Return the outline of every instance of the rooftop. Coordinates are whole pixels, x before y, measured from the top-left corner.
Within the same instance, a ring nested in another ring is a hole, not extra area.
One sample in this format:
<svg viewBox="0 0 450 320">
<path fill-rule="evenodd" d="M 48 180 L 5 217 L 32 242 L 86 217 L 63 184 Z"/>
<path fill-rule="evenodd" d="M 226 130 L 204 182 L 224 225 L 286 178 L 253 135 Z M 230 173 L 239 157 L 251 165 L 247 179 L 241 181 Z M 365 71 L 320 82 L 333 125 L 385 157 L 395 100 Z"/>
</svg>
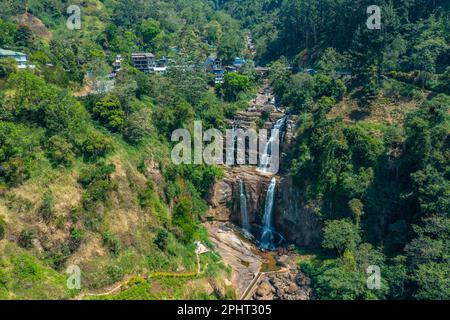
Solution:
<svg viewBox="0 0 450 320">
<path fill-rule="evenodd" d="M 132 58 L 137 57 L 153 58 L 156 57 L 151 53 L 132 53 Z"/>
<path fill-rule="evenodd" d="M 13 50 L 0 49 L 0 56 L 26 56 L 26 54 L 19 52 L 11 51 Z"/>
</svg>

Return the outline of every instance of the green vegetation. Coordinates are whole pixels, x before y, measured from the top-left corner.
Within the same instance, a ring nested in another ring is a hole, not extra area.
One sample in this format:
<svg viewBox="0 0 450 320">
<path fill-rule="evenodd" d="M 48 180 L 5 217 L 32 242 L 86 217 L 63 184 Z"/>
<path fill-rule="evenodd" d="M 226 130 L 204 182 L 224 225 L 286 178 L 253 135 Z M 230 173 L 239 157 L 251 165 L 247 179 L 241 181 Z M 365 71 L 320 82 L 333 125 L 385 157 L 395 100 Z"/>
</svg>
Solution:
<svg viewBox="0 0 450 320">
<path fill-rule="evenodd" d="M 450 254 L 449 112 L 450 100 L 450 8 L 448 2 L 381 0 L 378 4 L 382 10 L 382 30 L 366 29 L 368 0 L 222 0 L 218 1 L 196 0 L 104 0 L 74 1 L 83 11 L 82 30 L 68 31 L 65 0 L 33 0 L 0 2 L 0 48 L 26 53 L 35 69 L 20 70 L 13 59 L 0 59 L 0 299 L 68 299 L 79 293 L 67 290 L 65 268 L 76 260 L 82 269 L 83 291 L 97 291 L 135 275 L 118 295 L 94 296 L 99 299 L 134 299 L 205 298 L 211 283 L 225 289 L 210 296 L 214 298 L 232 298 L 235 294 L 221 282 L 227 270 L 213 251 L 201 257 L 202 272 L 198 275 L 194 241 L 201 241 L 212 249 L 202 222 L 208 209 L 206 201 L 212 183 L 224 175 L 221 169 L 212 165 L 174 166 L 170 159 L 172 131 L 183 128 L 193 131 L 193 122 L 201 119 L 204 128 L 225 129 L 237 111 L 244 110 L 261 82 L 251 62 L 239 72 L 226 72 L 223 83 L 214 85 L 214 77 L 201 69 L 207 57 L 218 57 L 228 65 L 238 56 L 270 67 L 269 79 L 278 103 L 297 121 L 296 135 L 282 166 L 282 174 L 289 175 L 305 197 L 306 206 L 314 209 L 324 226 L 316 259 L 302 263 L 302 270 L 310 276 L 318 299 L 450 299 Z M 146 51 L 167 58 L 171 67 L 165 75 L 143 73 L 134 68 L 130 53 Z M 381 290 L 369 290 L 365 284 L 367 266 L 378 265 L 382 271 Z M 125 58 L 110 90 L 98 90 L 109 77 L 116 54 Z M 245 33 L 250 30 L 257 49 L 255 58 L 245 46 Z M 256 124 L 261 128 L 270 116 L 266 111 Z M 19 23 L 26 11 L 31 22 Z"/>
</svg>

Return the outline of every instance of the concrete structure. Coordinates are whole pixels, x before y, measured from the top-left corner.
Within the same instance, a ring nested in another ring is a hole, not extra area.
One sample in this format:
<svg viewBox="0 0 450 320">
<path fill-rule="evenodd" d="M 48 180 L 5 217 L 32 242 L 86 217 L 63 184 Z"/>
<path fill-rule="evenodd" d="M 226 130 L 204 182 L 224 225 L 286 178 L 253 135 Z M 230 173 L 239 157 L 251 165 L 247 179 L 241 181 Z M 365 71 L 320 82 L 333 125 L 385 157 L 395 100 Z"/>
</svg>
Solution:
<svg viewBox="0 0 450 320">
<path fill-rule="evenodd" d="M 115 73 L 119 72 L 122 68 L 123 61 L 124 59 L 121 55 L 117 55 L 114 62 L 113 63 L 113 73 Z"/>
<path fill-rule="evenodd" d="M 134 67 L 143 72 L 148 73 L 152 72 L 154 67 L 156 67 L 155 58 L 154 54 L 148 53 L 133 53 L 132 56 L 132 60 Z"/>
<path fill-rule="evenodd" d="M 222 70 L 213 70 L 212 73 L 214 76 L 215 84 L 220 84 L 224 83 L 225 77 L 225 72 Z"/>
<path fill-rule="evenodd" d="M 221 70 L 222 68 L 222 60 L 219 58 L 214 58 L 210 57 L 205 61 L 204 66 L 207 71 L 211 72 L 215 70 Z"/>
<path fill-rule="evenodd" d="M 244 67 L 242 66 L 246 65 L 247 61 L 245 59 L 238 57 L 237 57 L 234 59 L 233 66 L 238 69 Z"/>
</svg>

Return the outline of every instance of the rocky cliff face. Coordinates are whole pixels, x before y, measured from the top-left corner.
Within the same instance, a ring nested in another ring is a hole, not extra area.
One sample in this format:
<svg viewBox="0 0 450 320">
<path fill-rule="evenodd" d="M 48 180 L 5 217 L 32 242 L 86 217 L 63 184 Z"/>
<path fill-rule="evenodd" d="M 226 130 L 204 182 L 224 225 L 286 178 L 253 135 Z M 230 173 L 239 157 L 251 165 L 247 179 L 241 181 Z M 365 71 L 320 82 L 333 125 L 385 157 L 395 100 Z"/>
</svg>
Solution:
<svg viewBox="0 0 450 320">
<path fill-rule="evenodd" d="M 294 243 L 300 247 L 315 248 L 320 246 L 322 225 L 316 211 L 320 204 L 306 204 L 303 193 L 301 189 L 294 185 L 291 177 L 286 177 L 281 180 L 277 200 L 275 219 L 276 230 L 284 236 L 288 242 Z"/>
<path fill-rule="evenodd" d="M 230 221 L 240 226 L 242 225 L 240 206 L 240 187 L 239 183 L 242 179 L 247 199 L 247 207 L 249 219 L 251 224 L 260 224 L 261 218 L 261 214 L 264 209 L 265 199 L 267 190 L 271 177 L 266 175 L 262 175 L 256 171 L 256 167 L 244 166 L 246 167 L 226 168 L 225 177 L 215 183 L 211 191 L 209 199 L 210 209 L 209 214 L 214 220 L 226 222 Z"/>
<path fill-rule="evenodd" d="M 209 202 L 210 207 L 208 219 L 225 222 L 230 221 L 237 225 L 242 226 L 240 202 L 240 181 L 242 180 L 247 200 L 247 211 L 250 224 L 254 227 L 261 227 L 267 192 L 272 176 L 259 172 L 255 166 L 238 166 L 225 168 L 225 177 L 215 183 L 210 193 Z M 295 186 L 282 164 L 280 171 L 281 178 L 277 176 L 278 182 L 276 189 L 275 222 L 276 231 L 282 235 L 289 243 L 293 243 L 303 247 L 320 247 L 321 233 L 320 235 L 321 226 L 320 221 L 315 212 L 316 206 L 305 203 L 302 190 Z M 264 113 L 268 115 L 267 122 L 261 127 L 270 131 L 278 120 L 284 117 L 285 113 L 266 102 L 271 100 L 272 95 L 268 96 L 266 92 L 270 92 L 270 87 L 265 87 L 252 102 L 248 109 L 237 113 L 234 119 L 229 121 L 231 127 L 246 130 L 250 128 L 256 128 L 258 122 L 262 117 Z M 291 115 L 287 122 L 280 151 L 282 158 L 286 159 L 292 151 L 295 142 L 297 117 Z"/>
<path fill-rule="evenodd" d="M 209 215 L 213 220 L 225 222 L 230 221 L 237 225 L 242 226 L 240 206 L 240 191 L 239 180 L 242 179 L 247 199 L 247 206 L 250 223 L 253 225 L 261 226 L 261 220 L 265 204 L 267 190 L 270 183 L 271 177 L 257 172 L 255 168 L 249 167 L 240 167 L 233 169 L 228 169 L 225 174 L 224 178 L 216 182 L 211 192 L 209 201 L 210 205 Z M 316 211 L 320 204 L 309 204 L 305 201 L 302 190 L 298 187 L 294 185 L 291 177 L 284 177 L 278 182 L 275 212 L 275 227 L 277 231 L 284 236 L 288 243 L 293 243 L 302 247 L 315 248 L 320 246 L 322 225 Z"/>
</svg>

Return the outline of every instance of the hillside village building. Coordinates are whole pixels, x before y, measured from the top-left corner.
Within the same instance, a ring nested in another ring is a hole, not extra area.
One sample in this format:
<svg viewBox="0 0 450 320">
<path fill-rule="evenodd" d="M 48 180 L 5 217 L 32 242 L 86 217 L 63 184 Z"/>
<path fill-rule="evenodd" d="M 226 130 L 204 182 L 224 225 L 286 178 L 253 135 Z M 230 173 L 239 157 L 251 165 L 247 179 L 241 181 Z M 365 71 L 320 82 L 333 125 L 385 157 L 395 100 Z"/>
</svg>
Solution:
<svg viewBox="0 0 450 320">
<path fill-rule="evenodd" d="M 214 75 L 214 80 L 215 84 L 220 84 L 224 82 L 225 73 L 222 67 L 222 60 L 219 58 L 214 58 L 210 57 L 205 61 L 204 65 L 204 69 L 205 68 L 207 72 L 209 72 Z"/>
<path fill-rule="evenodd" d="M 167 71 L 168 58 L 164 57 L 158 60 L 157 61 L 152 53 L 133 53 L 132 58 L 133 66 L 141 71 L 145 73 L 152 73 L 165 74 Z"/>
<path fill-rule="evenodd" d="M 28 57 L 26 54 L 19 52 L 12 51 L 10 50 L 0 49 L 0 59 L 12 58 L 12 59 L 16 60 L 18 69 L 35 68 L 35 66 L 33 65 L 29 65 L 28 62 Z"/>
<path fill-rule="evenodd" d="M 156 65 L 155 60 L 155 56 L 151 53 L 134 53 L 133 52 L 132 57 L 133 66 L 139 70 L 145 73 L 150 73 L 152 70 Z"/>
</svg>

